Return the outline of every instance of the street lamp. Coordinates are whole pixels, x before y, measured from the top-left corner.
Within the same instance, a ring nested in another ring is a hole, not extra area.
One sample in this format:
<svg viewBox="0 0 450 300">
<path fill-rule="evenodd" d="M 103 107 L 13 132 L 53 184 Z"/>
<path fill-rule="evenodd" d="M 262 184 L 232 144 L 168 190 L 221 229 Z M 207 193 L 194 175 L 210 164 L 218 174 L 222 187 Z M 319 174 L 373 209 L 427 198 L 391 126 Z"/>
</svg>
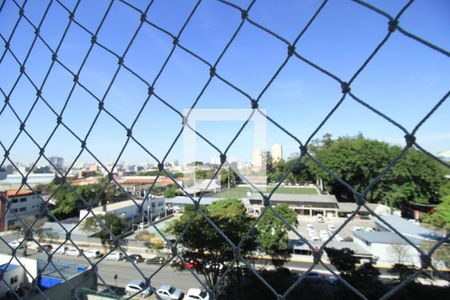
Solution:
<svg viewBox="0 0 450 300">
<path fill-rule="evenodd" d="M 150 222 L 150 205 L 148 205 L 147 208 L 147 213 L 148 221 L 148 225 Z"/>
</svg>

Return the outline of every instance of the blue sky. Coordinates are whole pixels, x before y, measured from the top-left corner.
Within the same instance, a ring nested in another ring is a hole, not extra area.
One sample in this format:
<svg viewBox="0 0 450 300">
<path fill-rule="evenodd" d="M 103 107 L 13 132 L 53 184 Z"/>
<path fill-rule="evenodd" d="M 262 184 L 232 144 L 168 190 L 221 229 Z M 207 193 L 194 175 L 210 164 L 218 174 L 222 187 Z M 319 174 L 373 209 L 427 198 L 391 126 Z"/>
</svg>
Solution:
<svg viewBox="0 0 450 300">
<path fill-rule="evenodd" d="M 350 87 L 355 95 L 401 124 L 410 131 L 448 91 L 450 86 L 450 58 L 396 31 Z M 296 45 L 296 52 L 344 80 L 349 80 L 387 33 L 387 19 L 352 1 L 329 1 L 321 13 Z M 341 88 L 337 82 L 293 57 L 260 99 L 260 106 L 272 118 L 302 141 L 307 139 L 341 97 Z M 286 45 L 247 21 L 217 66 L 218 74 L 254 98 L 258 96 L 286 57 Z M 212 64 L 215 62 L 241 21 L 240 11 L 216 1 L 202 1 L 179 39 L 182 45 Z M 209 78 L 209 67 L 177 47 L 155 85 L 155 92 L 180 112 L 190 107 Z M 400 145 L 404 143 L 403 132 L 347 96 L 336 112 L 315 136 L 320 137 L 329 131 L 334 137 L 359 134 Z M 312 1 L 256 1 L 249 13 L 250 18 L 292 43 L 322 2 Z M 132 130 L 135 138 L 161 160 L 182 126 L 180 116 L 152 96 Z M 413 3 L 400 19 L 401 28 L 450 51 L 450 3 L 445 0 L 418 0 Z M 153 82 L 172 47 L 172 38 L 145 23 L 125 57 L 125 65 L 149 82 Z M 105 107 L 129 128 L 147 97 L 147 86 L 123 67 L 105 98 Z M 117 54 L 122 54 L 140 22 L 140 14 L 116 0 L 98 34 L 98 41 Z M 102 112 L 87 141 L 87 146 L 102 161 L 113 162 L 126 141 L 126 131 L 109 116 Z M 0 89 L 10 96 L 10 101 L 20 118 L 24 119 L 36 97 L 36 90 L 24 76 L 11 93 L 12 86 L 19 75 L 19 66 L 8 51 L 0 64 Z M 118 65 L 115 57 L 96 44 L 80 74 L 79 81 L 98 98 L 102 98 Z M 63 114 L 63 122 L 83 139 L 98 110 L 98 101 L 77 85 Z M 450 103 L 448 99 L 417 133 L 418 143 L 433 153 L 450 149 Z M 197 1 L 155 1 L 148 11 L 147 19 L 176 36 Z M 248 99 L 215 77 L 197 103 L 197 108 L 236 109 L 251 108 Z M 58 59 L 69 69 L 76 72 L 88 50 L 91 38 L 83 29 L 72 23 L 58 53 Z M 43 96 L 59 114 L 73 85 L 73 78 L 61 65 L 55 64 L 42 90 Z M 56 117 L 40 99 L 26 122 L 27 130 L 41 146 L 45 143 L 56 124 Z M 56 48 L 69 21 L 68 14 L 59 3 L 53 2 L 41 27 L 40 34 L 52 49 Z M 197 129 L 221 149 L 225 149 L 241 125 L 238 121 L 206 121 L 197 123 Z M 51 63 L 51 52 L 38 39 L 25 65 L 26 72 L 36 85 L 40 86 Z M 66 129 L 59 127 L 46 149 L 46 154 L 62 156 L 69 162 L 80 152 L 80 144 Z M 81 1 L 74 18 L 90 31 L 95 31 L 110 1 Z M 22 19 L 10 42 L 11 48 L 18 59 L 23 63 L 34 37 L 34 29 Z M 19 131 L 19 122 L 10 109 L 6 107 L 0 115 L 0 141 L 8 148 Z M 0 13 L 1 52 L 18 18 L 18 9 L 11 0 L 6 2 Z M 39 150 L 23 133 L 11 149 L 12 160 L 28 163 L 37 159 Z M 230 150 L 230 155 L 249 160 L 253 146 L 253 124 L 250 123 Z M 285 157 L 297 150 L 298 144 L 272 124 L 267 123 L 267 144 L 283 144 Z M 120 160 L 131 162 L 155 162 L 136 143 L 130 142 Z M 47 5 L 46 1 L 29 1 L 24 8 L 25 14 L 32 23 L 39 24 Z M 368 1 L 395 16 L 407 1 Z M 207 160 L 217 153 L 199 138 L 197 142 L 199 159 Z M 167 160 L 181 159 L 183 146 L 181 137 Z M 128 1 L 143 11 L 149 1 Z M 92 157 L 85 152 L 78 161 L 93 161 Z M 230 1 L 242 7 L 247 7 L 250 1 Z M 61 1 L 71 10 L 77 1 Z"/>
</svg>

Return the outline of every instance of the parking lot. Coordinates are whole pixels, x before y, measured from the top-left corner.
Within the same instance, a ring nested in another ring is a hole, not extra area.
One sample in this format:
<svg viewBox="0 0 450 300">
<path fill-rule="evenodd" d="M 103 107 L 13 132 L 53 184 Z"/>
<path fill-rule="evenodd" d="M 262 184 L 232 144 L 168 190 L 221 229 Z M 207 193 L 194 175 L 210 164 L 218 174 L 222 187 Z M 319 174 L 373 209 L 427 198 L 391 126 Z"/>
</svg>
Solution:
<svg viewBox="0 0 450 300">
<path fill-rule="evenodd" d="M 312 241 L 310 231 L 314 231 L 317 235 L 320 241 L 321 239 L 320 233 L 326 232 L 328 236 L 331 236 L 330 227 L 334 226 L 336 231 L 346 220 L 345 218 L 338 218 L 334 217 L 330 218 L 324 217 L 323 222 L 319 222 L 318 218 L 314 216 L 313 217 L 301 215 L 297 217 L 298 224 L 295 229 L 305 238 Z M 370 219 L 353 219 L 337 234 L 343 239 L 352 237 L 352 228 L 354 229 L 358 228 L 362 230 L 371 230 L 367 228 L 371 228 L 375 227 L 374 221 Z M 290 231 L 288 234 L 289 238 L 293 240 L 299 240 L 298 236 L 294 232 Z M 308 230 L 307 226 L 312 227 L 312 229 Z"/>
</svg>

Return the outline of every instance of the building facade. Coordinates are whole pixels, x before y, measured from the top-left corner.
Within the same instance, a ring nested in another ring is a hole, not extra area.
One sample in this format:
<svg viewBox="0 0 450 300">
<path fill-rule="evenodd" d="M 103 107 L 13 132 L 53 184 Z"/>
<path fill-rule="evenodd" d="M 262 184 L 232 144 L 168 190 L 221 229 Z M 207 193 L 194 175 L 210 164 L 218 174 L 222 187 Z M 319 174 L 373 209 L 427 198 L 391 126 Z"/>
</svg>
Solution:
<svg viewBox="0 0 450 300">
<path fill-rule="evenodd" d="M 121 201 L 93 208 L 92 211 L 96 216 L 99 216 L 107 214 L 114 214 L 125 219 L 129 224 L 139 222 L 144 218 L 148 218 L 153 220 L 157 218 L 165 215 L 166 208 L 165 199 L 163 198 L 153 198 L 147 197 L 144 201 L 139 199 Z M 88 215 L 93 216 L 88 210 L 84 209 L 80 210 L 79 219 L 83 220 L 87 214 Z M 139 214 L 139 207 L 142 203 L 143 214 Z"/>
<path fill-rule="evenodd" d="M 21 189 L 20 191 L 14 190 L 8 190 L 0 193 L 0 212 L 3 217 L 0 222 L 0 231 L 10 230 L 14 226 L 20 223 L 17 218 L 24 219 L 30 217 L 36 218 L 40 216 L 43 206 L 43 202 L 39 196 L 28 190 Z M 9 202 L 10 208 L 7 210 Z"/>
<path fill-rule="evenodd" d="M 271 151 L 272 163 L 275 163 L 283 159 L 282 145 L 280 144 L 274 144 L 273 146 L 272 144 Z"/>
<path fill-rule="evenodd" d="M 254 170 L 255 171 L 259 171 L 265 169 L 265 162 L 264 151 L 260 148 L 256 148 L 253 150 L 252 157 L 252 166 Z"/>
</svg>

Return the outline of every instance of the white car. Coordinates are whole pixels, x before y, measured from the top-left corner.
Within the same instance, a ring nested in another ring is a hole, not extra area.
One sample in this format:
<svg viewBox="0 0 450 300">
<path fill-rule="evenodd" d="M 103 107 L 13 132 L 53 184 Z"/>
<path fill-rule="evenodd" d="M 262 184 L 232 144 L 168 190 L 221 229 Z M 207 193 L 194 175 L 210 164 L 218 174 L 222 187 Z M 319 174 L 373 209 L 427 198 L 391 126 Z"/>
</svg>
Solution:
<svg viewBox="0 0 450 300">
<path fill-rule="evenodd" d="M 68 249 L 68 247 L 64 246 L 62 246 L 58 248 L 57 249 L 54 253 L 57 254 L 64 255 Z"/>
<path fill-rule="evenodd" d="M 107 260 L 119 261 L 123 259 L 123 255 L 122 253 L 117 251 L 114 251 L 112 252 L 105 257 L 106 261 Z"/>
<path fill-rule="evenodd" d="M 334 233 L 336 229 L 335 225 L 331 224 L 328 225 L 328 230 L 333 233 Z"/>
<path fill-rule="evenodd" d="M 324 276 L 322 274 L 315 272 L 309 272 L 304 278 L 305 281 L 320 281 L 324 280 Z M 304 275 L 300 275 L 298 276 L 302 276 Z"/>
<path fill-rule="evenodd" d="M 344 241 L 343 240 L 343 238 L 339 235 L 337 235 L 333 238 L 338 242 Z"/>
<path fill-rule="evenodd" d="M 204 290 L 202 290 L 198 288 L 190 288 L 187 293 L 184 299 L 191 300 L 209 300 L 209 294 Z"/>
<path fill-rule="evenodd" d="M 319 223 L 324 223 L 324 219 L 322 215 L 321 214 L 317 214 L 316 216 L 318 224 Z"/>
<path fill-rule="evenodd" d="M 311 224 L 307 224 L 306 226 L 307 230 L 313 230 L 314 228 L 315 227 Z"/>
<path fill-rule="evenodd" d="M 183 299 L 184 295 L 184 293 L 180 290 L 170 285 L 166 284 L 165 285 L 161 285 L 157 292 L 156 292 L 159 297 L 163 299 L 171 299 L 169 300 Z"/>
<path fill-rule="evenodd" d="M 68 249 L 65 251 L 65 255 L 70 256 L 81 256 L 81 252 L 78 249 L 74 248 L 70 248 L 72 249 Z"/>
<path fill-rule="evenodd" d="M 310 239 L 313 241 L 320 241 L 320 238 L 316 235 L 312 235 L 314 236 L 310 236 Z"/>
<path fill-rule="evenodd" d="M 8 243 L 8 245 L 14 249 L 24 248 L 23 247 L 25 242 L 22 242 L 22 240 L 14 240 Z"/>
<path fill-rule="evenodd" d="M 320 238 L 322 241 L 327 241 L 329 238 L 328 234 L 324 235 L 321 235 Z"/>
<path fill-rule="evenodd" d="M 321 236 L 325 235 L 329 235 L 328 234 L 326 230 L 320 230 L 319 236 L 320 235 Z"/>
<path fill-rule="evenodd" d="M 142 297 L 146 297 L 150 296 L 153 292 L 151 288 L 146 286 L 146 285 L 143 281 L 137 280 L 133 280 L 127 284 L 125 288 L 125 293 L 127 297 L 128 297 L 139 294 Z"/>
<path fill-rule="evenodd" d="M 101 257 L 101 252 L 99 250 L 89 249 L 83 252 L 84 253 L 86 257 L 91 258 L 96 258 Z"/>
</svg>

